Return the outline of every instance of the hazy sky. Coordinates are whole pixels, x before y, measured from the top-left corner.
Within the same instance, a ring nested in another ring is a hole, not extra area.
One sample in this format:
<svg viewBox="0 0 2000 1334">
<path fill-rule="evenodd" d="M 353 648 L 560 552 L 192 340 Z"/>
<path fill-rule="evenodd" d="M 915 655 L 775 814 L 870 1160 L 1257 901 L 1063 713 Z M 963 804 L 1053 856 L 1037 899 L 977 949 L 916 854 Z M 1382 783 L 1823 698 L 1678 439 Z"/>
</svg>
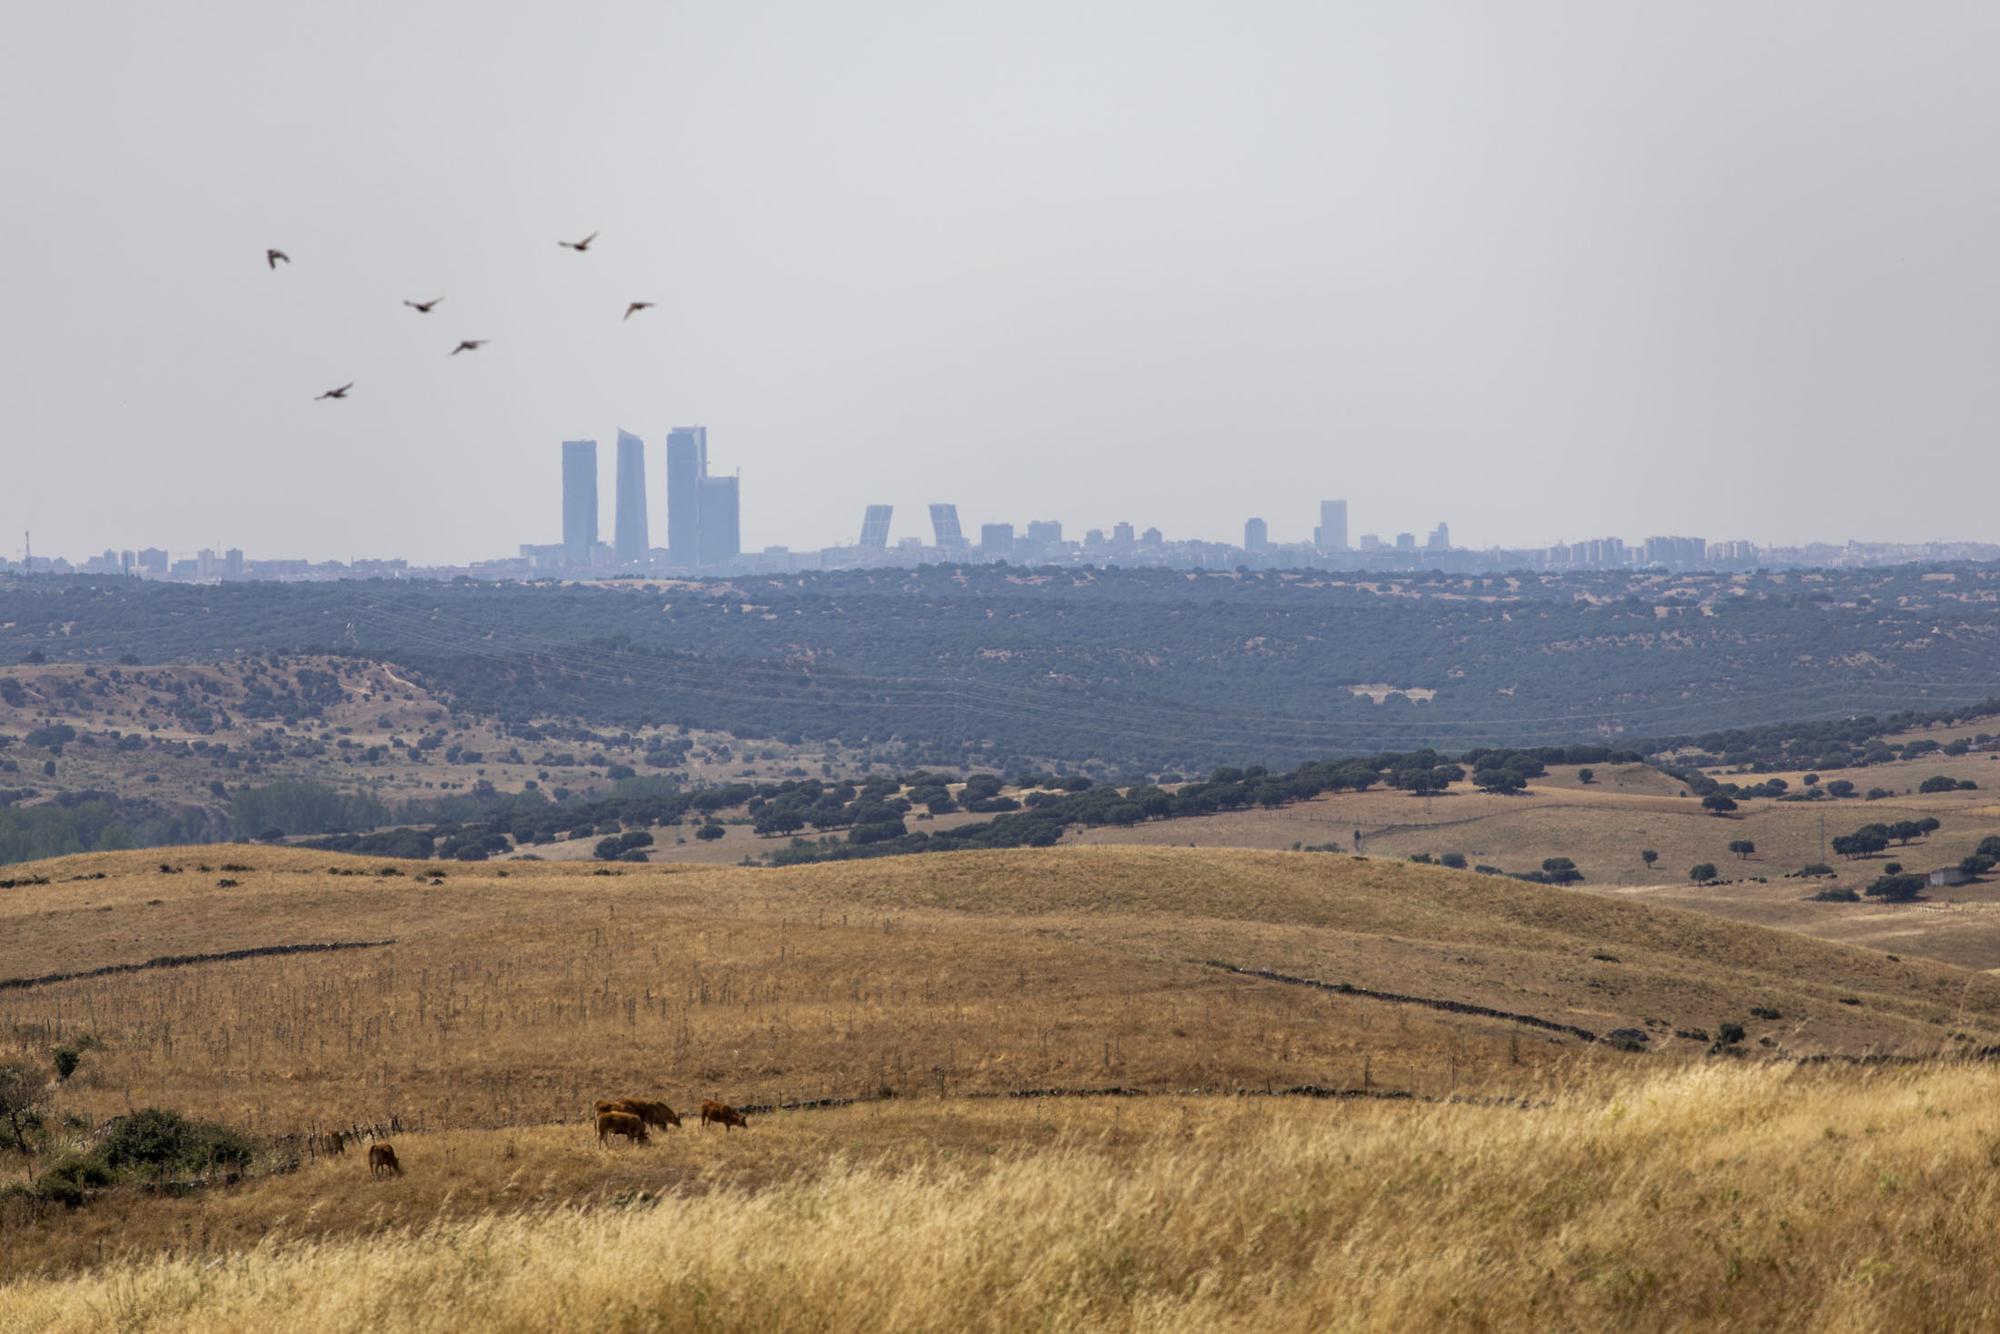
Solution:
<svg viewBox="0 0 2000 1334">
<path fill-rule="evenodd" d="M 559 440 L 599 439 L 607 540 L 615 430 L 647 439 L 655 544 L 663 542 L 663 437 L 670 424 L 707 424 L 714 468 L 742 468 L 745 547 L 852 541 L 866 501 L 895 502 L 898 535 L 923 532 L 922 504 L 955 499 L 966 524 L 1056 516 L 1076 531 L 1121 520 L 1230 541 L 1256 513 L 1280 542 L 1307 538 L 1320 496 L 1349 498 L 1354 533 L 1450 524 L 1463 545 L 1670 532 L 1758 539 L 2000 537 L 2000 4 L 1750 1 L 1505 3 L 658 3 L 125 3 L 12 8 L 0 72 L 0 550 L 79 555 L 107 547 L 239 545 L 253 556 L 476 558 L 559 537 Z M 459 338 L 492 339 L 478 354 L 446 358 Z M 556 243 L 602 230 L 584 256 Z M 445 296 L 427 317 L 398 303 Z M 660 305 L 621 324 L 628 299 Z M 347 402 L 312 397 L 352 379 Z M 296 261 L 268 272 L 267 245 Z"/>
</svg>

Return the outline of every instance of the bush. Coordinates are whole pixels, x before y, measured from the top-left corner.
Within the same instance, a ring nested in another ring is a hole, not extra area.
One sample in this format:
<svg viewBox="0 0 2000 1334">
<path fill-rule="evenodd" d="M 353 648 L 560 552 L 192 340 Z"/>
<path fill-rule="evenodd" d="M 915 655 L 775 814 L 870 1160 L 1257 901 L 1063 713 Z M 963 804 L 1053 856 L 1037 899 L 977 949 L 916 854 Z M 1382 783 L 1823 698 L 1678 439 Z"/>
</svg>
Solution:
<svg viewBox="0 0 2000 1334">
<path fill-rule="evenodd" d="M 1439 862 L 1446 867 L 1453 869 L 1466 869 L 1468 864 L 1467 859 L 1462 853 L 1454 852 L 1448 852 L 1441 855 Z"/>
<path fill-rule="evenodd" d="M 103 1162 L 95 1156 L 72 1152 L 62 1156 L 36 1176 L 31 1188 L 36 1197 L 74 1209 L 84 1203 L 88 1190 L 111 1185 L 112 1175 Z"/>
<path fill-rule="evenodd" d="M 1706 884 L 1717 879 L 1718 874 L 1715 865 L 1710 863 L 1701 863 L 1690 868 L 1689 879 L 1696 884 Z"/>
<path fill-rule="evenodd" d="M 1825 902 L 1858 902 L 1861 896 L 1852 888 L 1835 885 L 1823 889 L 1810 896 L 1811 900 Z"/>
<path fill-rule="evenodd" d="M 251 1138 L 228 1126 L 189 1119 L 174 1111 L 146 1107 L 121 1120 L 106 1138 L 102 1149 L 104 1166 L 113 1170 L 132 1168 L 165 1171 L 201 1172 L 215 1165 L 243 1166 L 252 1159 L 256 1148 Z"/>
<path fill-rule="evenodd" d="M 697 838 L 704 841 L 714 841 L 723 838 L 726 830 L 720 824 L 706 823 L 697 828 L 696 833 Z"/>
<path fill-rule="evenodd" d="M 53 1049 L 52 1059 L 59 1081 L 66 1082 L 75 1072 L 81 1062 L 81 1051 L 74 1046 L 64 1045 Z"/>
<path fill-rule="evenodd" d="M 1732 1046 L 1743 1042 L 1746 1036 L 1746 1031 L 1743 1025 L 1733 1022 L 1726 1022 L 1718 1026 L 1715 1041 L 1718 1047 Z"/>
</svg>

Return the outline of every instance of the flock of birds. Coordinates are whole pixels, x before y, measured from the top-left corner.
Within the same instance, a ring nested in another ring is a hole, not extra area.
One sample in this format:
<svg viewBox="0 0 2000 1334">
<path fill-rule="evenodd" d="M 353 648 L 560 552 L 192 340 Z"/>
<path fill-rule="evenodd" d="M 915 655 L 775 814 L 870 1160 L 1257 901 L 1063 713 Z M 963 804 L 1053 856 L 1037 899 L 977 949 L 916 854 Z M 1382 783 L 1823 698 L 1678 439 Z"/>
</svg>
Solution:
<svg viewBox="0 0 2000 1334">
<path fill-rule="evenodd" d="M 600 234 L 594 231 L 578 241 L 557 241 L 558 246 L 580 253 L 587 252 Z M 441 296 L 424 301 L 403 300 L 403 304 L 420 314 L 428 314 L 445 299 Z M 463 339 L 446 355 L 456 356 L 464 352 L 476 351 L 488 343 L 490 339 Z M 267 267 L 274 272 L 280 262 L 290 265 L 293 261 L 284 251 L 274 248 L 266 248 Z M 345 399 L 354 386 L 354 381 L 315 396 L 314 401 Z M 630 319 L 634 314 L 653 308 L 656 302 L 635 300 L 628 303 L 621 321 Z"/>
</svg>

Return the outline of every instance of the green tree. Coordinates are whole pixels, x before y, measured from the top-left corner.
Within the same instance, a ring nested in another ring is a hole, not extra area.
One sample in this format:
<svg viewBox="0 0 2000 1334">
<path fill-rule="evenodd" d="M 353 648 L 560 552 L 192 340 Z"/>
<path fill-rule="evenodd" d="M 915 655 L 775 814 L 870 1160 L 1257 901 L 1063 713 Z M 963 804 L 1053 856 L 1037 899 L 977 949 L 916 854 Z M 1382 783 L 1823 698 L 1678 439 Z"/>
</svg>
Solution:
<svg viewBox="0 0 2000 1334">
<path fill-rule="evenodd" d="M 1715 864 L 1703 862 L 1691 867 L 1689 874 L 1690 880 L 1697 884 L 1706 884 L 1712 882 L 1719 877 Z"/>
<path fill-rule="evenodd" d="M 1740 860 L 1745 859 L 1756 851 L 1756 845 L 1753 840 L 1743 839 L 1732 840 L 1728 845 L 1728 850 L 1738 856 Z"/>
<path fill-rule="evenodd" d="M 1658 860 L 1660 855 L 1655 849 L 1644 849 L 1640 854 L 1643 863 L 1650 870 Z"/>
<path fill-rule="evenodd" d="M 1925 878 L 1915 874 L 1897 874 L 1878 877 L 1863 893 L 1890 902 L 1907 902 L 1917 898 L 1925 886 Z"/>
<path fill-rule="evenodd" d="M 41 1071 L 26 1061 L 17 1059 L 0 1063 L 0 1118 L 4 1120 L 16 1148 L 23 1152 L 29 1152 L 31 1148 L 25 1133 L 39 1124 L 39 1109 L 46 1096 L 46 1081 Z"/>
<path fill-rule="evenodd" d="M 1738 809 L 1736 801 L 1723 793 L 1711 793 L 1702 799 L 1702 807 L 1720 818 Z"/>
</svg>

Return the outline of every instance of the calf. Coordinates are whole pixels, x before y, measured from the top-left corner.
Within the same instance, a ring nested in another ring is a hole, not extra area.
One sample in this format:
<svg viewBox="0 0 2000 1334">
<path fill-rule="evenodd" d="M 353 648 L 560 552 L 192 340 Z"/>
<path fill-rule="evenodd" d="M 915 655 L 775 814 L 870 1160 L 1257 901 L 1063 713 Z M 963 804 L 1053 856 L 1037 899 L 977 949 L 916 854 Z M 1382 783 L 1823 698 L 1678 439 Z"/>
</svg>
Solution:
<svg viewBox="0 0 2000 1334">
<path fill-rule="evenodd" d="M 599 1113 L 596 1119 L 598 1135 L 601 1146 L 607 1146 L 609 1137 L 614 1134 L 624 1136 L 636 1144 L 647 1144 L 649 1140 L 645 1122 L 638 1116 L 629 1112 L 617 1110 L 607 1110 Z"/>
<path fill-rule="evenodd" d="M 627 1112 L 638 1116 L 650 1126 L 660 1129 L 682 1126 L 682 1120 L 667 1103 L 631 1098 L 619 1098 L 597 1102 L 595 1109 L 598 1114 L 613 1111 Z"/>
<path fill-rule="evenodd" d="M 743 1114 L 733 1107 L 711 1100 L 702 1102 L 700 1109 L 700 1123 L 704 1126 L 712 1122 L 723 1124 L 726 1132 L 733 1126 L 747 1129 L 747 1120 Z"/>
<path fill-rule="evenodd" d="M 386 1174 L 402 1175 L 403 1172 L 393 1146 L 385 1143 L 373 1145 L 369 1148 L 368 1157 L 371 1176 L 377 1178 Z"/>
</svg>

